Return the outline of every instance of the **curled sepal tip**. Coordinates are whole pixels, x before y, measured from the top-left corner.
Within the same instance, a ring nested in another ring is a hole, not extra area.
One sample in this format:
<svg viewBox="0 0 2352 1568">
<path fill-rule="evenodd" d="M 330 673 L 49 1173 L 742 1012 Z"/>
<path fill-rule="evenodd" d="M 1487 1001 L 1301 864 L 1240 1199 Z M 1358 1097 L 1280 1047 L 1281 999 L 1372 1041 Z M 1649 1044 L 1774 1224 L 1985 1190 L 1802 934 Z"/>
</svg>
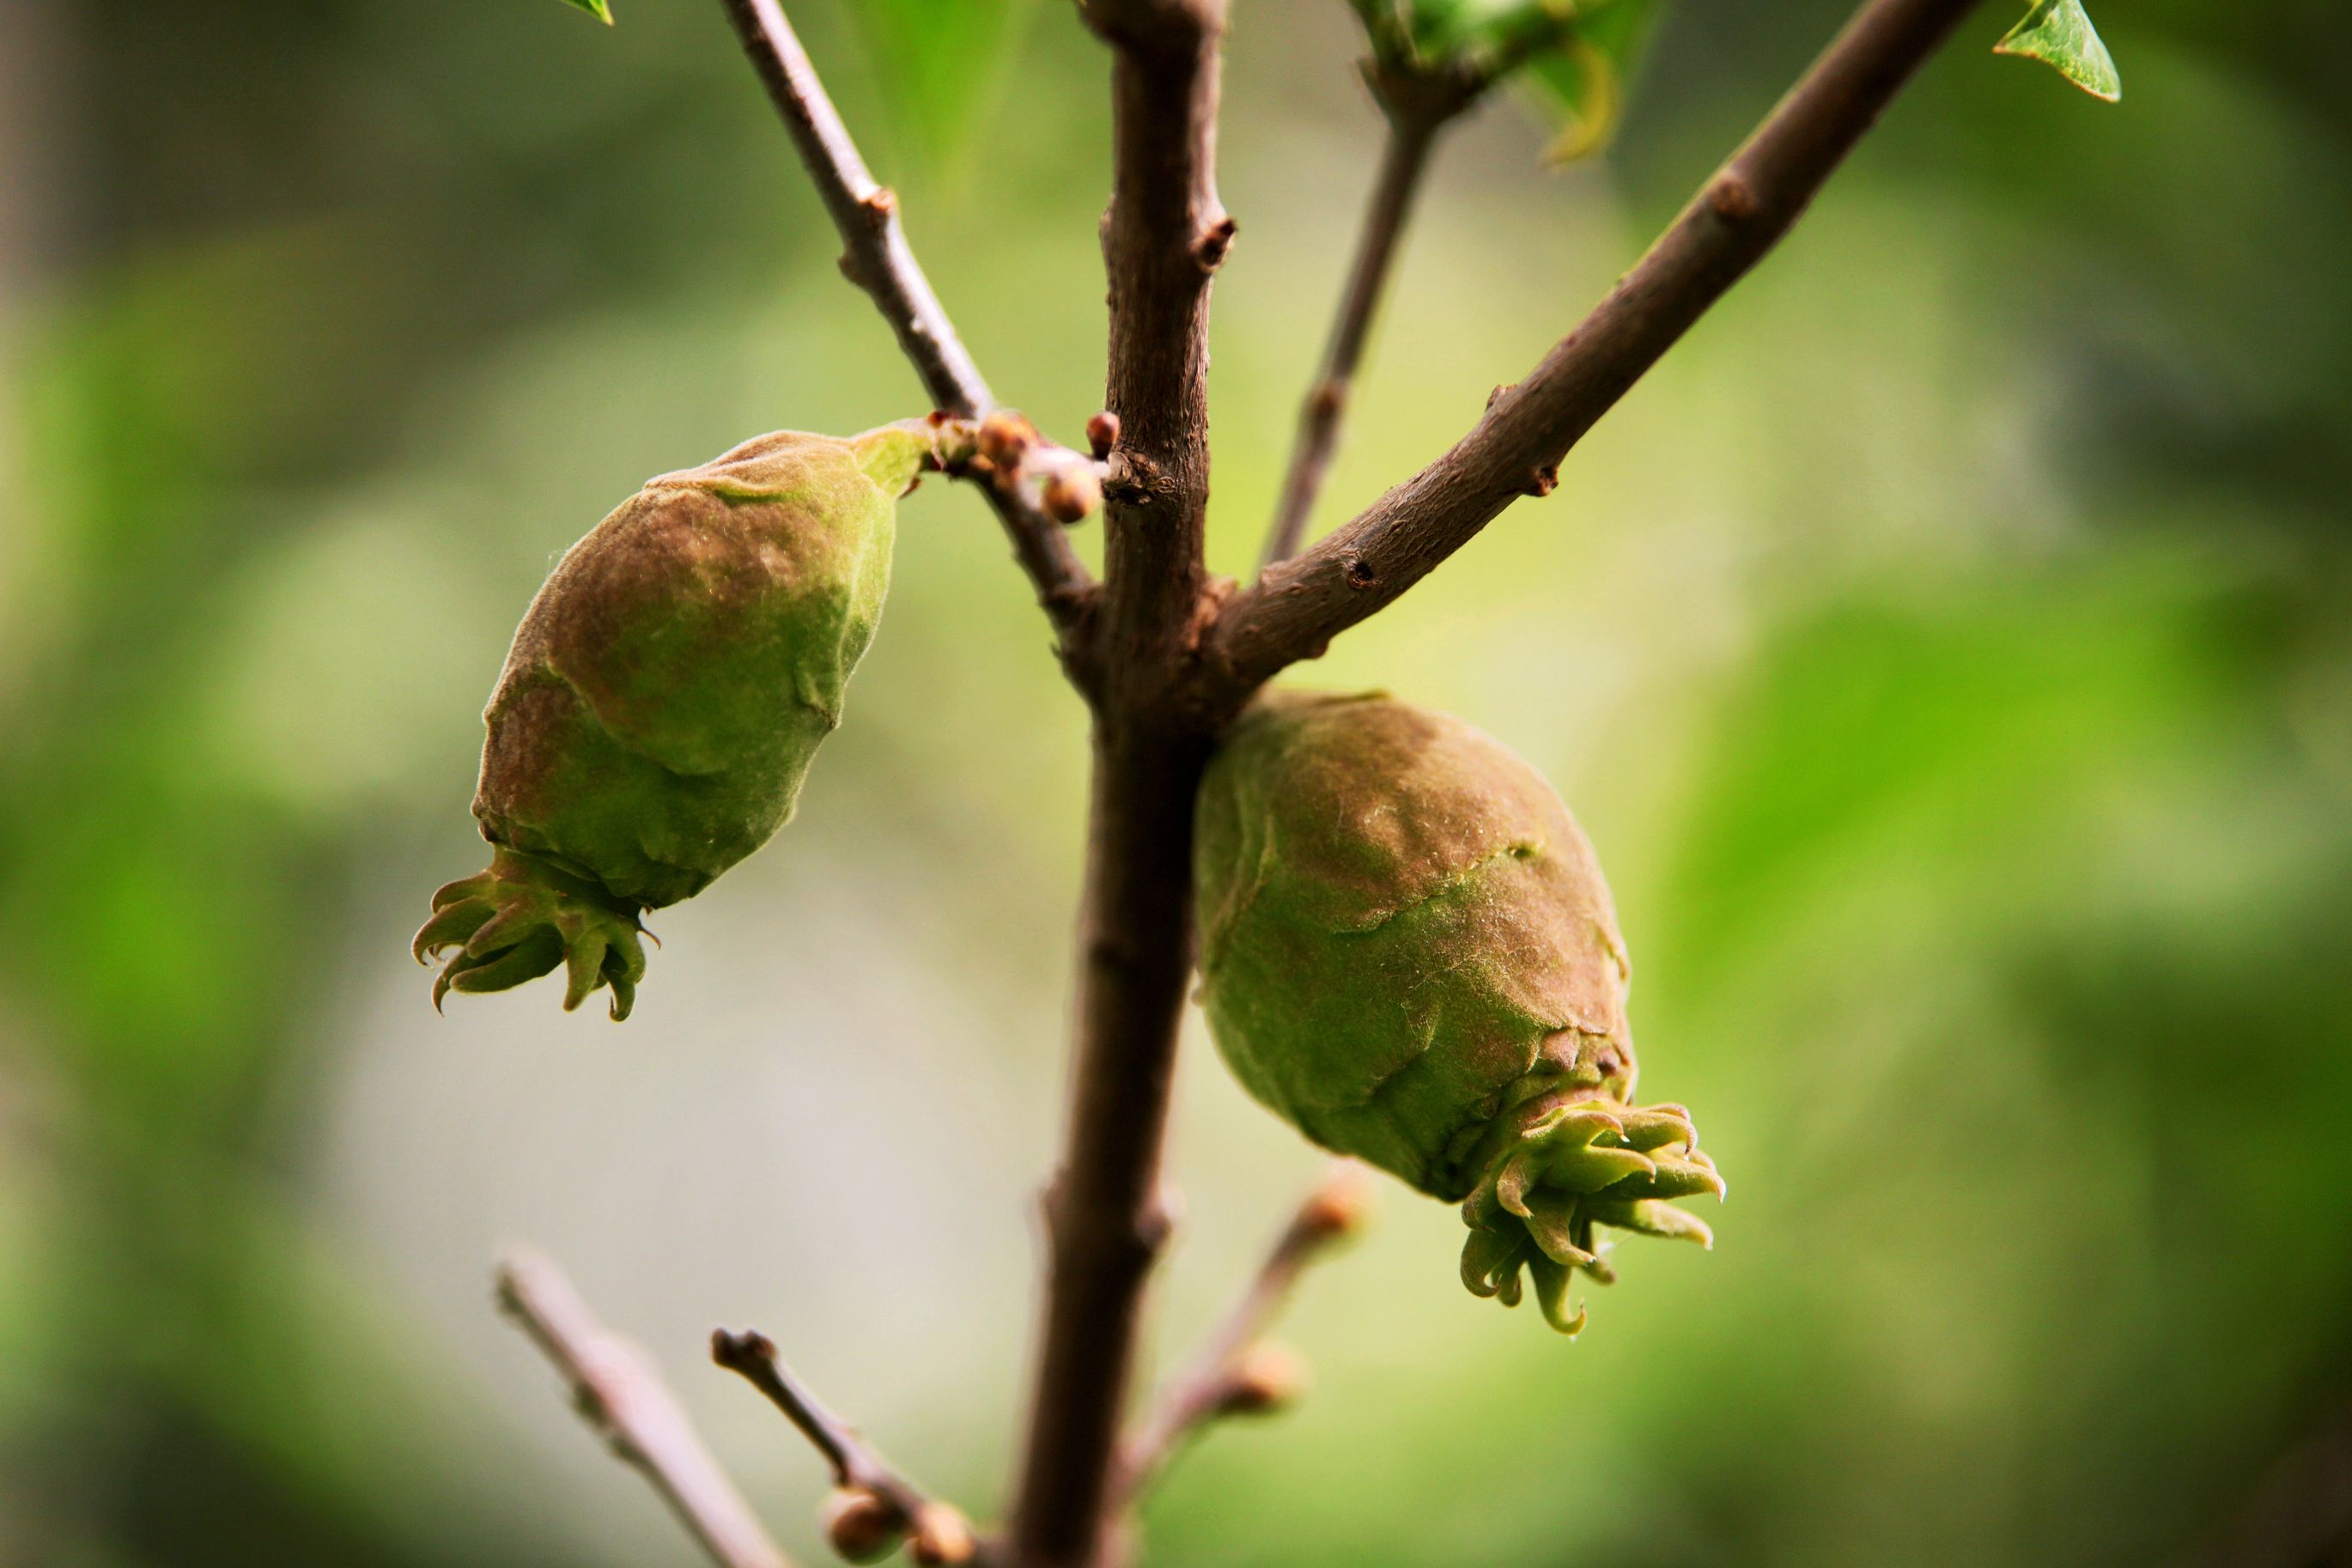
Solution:
<svg viewBox="0 0 2352 1568">
<path fill-rule="evenodd" d="M 600 986 L 611 989 L 610 1016 L 616 1022 L 628 1016 L 646 963 L 637 909 L 537 858 L 500 847 L 485 871 L 442 887 L 433 897 L 433 915 L 416 933 L 411 950 L 421 963 L 455 950 L 436 979 L 432 998 L 437 1010 L 449 992 L 485 993 L 510 988 L 562 967 L 567 977 L 563 1007 L 574 1011 Z"/>
<path fill-rule="evenodd" d="M 1712 1245 L 1712 1234 L 1704 1222 L 1667 1200 L 1703 1194 L 1723 1197 L 1726 1186 L 1711 1158 L 1700 1150 L 1687 1110 L 1679 1105 L 1631 1108 L 1596 1097 L 1545 1110 L 1498 1153 L 1462 1209 L 1469 1231 L 1460 1261 L 1464 1284 L 1474 1294 L 1515 1306 L 1522 1295 L 1521 1270 L 1531 1278 L 1538 1304 L 1551 1327 L 1572 1338 L 1585 1324 L 1585 1311 L 1570 1301 L 1569 1287 L 1578 1270 L 1602 1285 L 1616 1278 L 1595 1227 L 1603 1226 Z"/>
</svg>

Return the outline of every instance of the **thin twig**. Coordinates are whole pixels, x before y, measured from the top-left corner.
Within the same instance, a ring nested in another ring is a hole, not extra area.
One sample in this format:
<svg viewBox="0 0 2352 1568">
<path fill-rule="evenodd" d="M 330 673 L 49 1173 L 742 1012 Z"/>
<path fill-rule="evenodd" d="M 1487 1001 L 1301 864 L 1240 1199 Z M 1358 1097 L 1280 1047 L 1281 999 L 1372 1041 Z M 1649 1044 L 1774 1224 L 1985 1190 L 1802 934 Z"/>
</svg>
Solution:
<svg viewBox="0 0 2352 1568">
<path fill-rule="evenodd" d="M 912 1531 L 918 1561 L 929 1563 L 957 1563 L 973 1561 L 977 1543 L 961 1510 L 929 1498 L 887 1464 L 858 1431 L 832 1413 L 782 1362 L 772 1341 L 757 1331 L 736 1331 L 715 1330 L 711 1341 L 713 1362 L 746 1379 L 781 1410 L 825 1460 L 838 1488 L 868 1495 L 885 1506 L 897 1528 Z"/>
<path fill-rule="evenodd" d="M 772 1542 L 694 1431 L 674 1396 L 641 1352 L 601 1328 L 558 1267 L 541 1256 L 525 1253 L 508 1258 L 497 1273 L 497 1296 L 502 1309 L 517 1321 L 571 1386 L 578 1412 L 607 1442 L 614 1455 L 643 1473 L 714 1562 L 725 1568 L 790 1568 L 789 1560 Z"/>
<path fill-rule="evenodd" d="M 1366 61 L 1363 73 L 1387 123 L 1382 160 L 1358 238 L 1355 255 L 1315 382 L 1302 404 L 1295 442 L 1260 564 L 1261 570 L 1297 552 L 1338 448 L 1353 382 L 1412 205 L 1436 142 L 1444 129 L 1479 101 L 1488 89 L 1569 35 L 1580 17 L 1537 11 L 1481 62 L 1424 68 L 1400 62 Z"/>
<path fill-rule="evenodd" d="M 1302 405 L 1296 439 L 1261 562 L 1261 570 L 1297 552 L 1339 444 L 1342 420 L 1380 299 L 1383 293 L 1400 238 L 1443 122 L 1391 114 L 1381 167 L 1358 240 L 1354 260 L 1318 375 Z"/>
<path fill-rule="evenodd" d="M 998 405 L 906 240 L 894 193 L 876 183 L 777 0 L 724 0 L 728 13 L 845 245 L 840 265 L 845 275 L 871 297 L 940 411 L 977 419 Z M 982 470 L 976 474 L 1043 605 L 1066 640 L 1082 624 L 1096 584 L 1063 531 L 1012 477 Z"/>
<path fill-rule="evenodd" d="M 1552 489 L 1560 458 L 1714 303 L 1772 247 L 1910 77 L 1974 7 L 1977 0 L 1868 0 L 1829 48 L 1648 252 L 1582 322 L 1517 385 L 1497 390 L 1482 419 L 1449 452 L 1304 553 L 1271 569 L 1256 587 L 1228 601 L 1209 635 L 1209 652 L 1224 701 L 1234 704 L 1288 663 L 1319 655 L 1332 637 L 1391 603 L 1467 542 L 1515 499 Z"/>
<path fill-rule="evenodd" d="M 1297 1377 L 1287 1360 L 1261 1340 L 1286 1304 L 1304 1272 L 1360 1227 L 1370 1192 L 1363 1167 L 1339 1161 L 1293 1215 L 1243 1294 L 1186 1365 L 1161 1391 L 1149 1415 L 1121 1447 L 1118 1497 L 1129 1504 L 1150 1486 L 1192 1436 L 1210 1422 L 1227 1415 L 1260 1413 L 1289 1403 Z"/>
</svg>

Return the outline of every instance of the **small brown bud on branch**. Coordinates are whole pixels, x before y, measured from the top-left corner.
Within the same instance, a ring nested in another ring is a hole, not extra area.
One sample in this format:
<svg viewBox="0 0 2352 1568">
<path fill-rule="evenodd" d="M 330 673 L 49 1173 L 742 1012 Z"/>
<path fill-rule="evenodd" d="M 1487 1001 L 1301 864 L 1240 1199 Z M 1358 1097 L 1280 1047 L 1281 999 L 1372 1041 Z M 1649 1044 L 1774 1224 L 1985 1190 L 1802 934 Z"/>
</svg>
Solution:
<svg viewBox="0 0 2352 1568">
<path fill-rule="evenodd" d="M 978 1544 L 963 1514 L 950 1505 L 934 1502 L 919 1509 L 915 1521 L 911 1555 L 916 1563 L 929 1565 L 966 1563 L 974 1557 Z"/>
<path fill-rule="evenodd" d="M 987 416 L 980 424 L 978 434 L 979 451 L 1002 472 L 1010 473 L 1018 469 L 1024 457 L 1037 439 L 1037 430 L 1024 416 L 1006 410 L 999 410 Z"/>
<path fill-rule="evenodd" d="M 898 1510 L 872 1492 L 857 1488 L 840 1488 L 830 1493 L 820 1510 L 820 1524 L 832 1549 L 847 1562 L 863 1564 L 880 1561 L 898 1550 L 905 1536 L 906 1521 Z"/>
<path fill-rule="evenodd" d="M 1305 1392 L 1308 1377 L 1304 1362 L 1286 1346 L 1263 1342 L 1245 1350 L 1234 1368 L 1217 1410 L 1223 1415 L 1263 1415 L 1281 1412 L 1294 1405 Z"/>
<path fill-rule="evenodd" d="M 1087 420 L 1087 429 L 1091 454 L 1098 462 L 1107 459 L 1118 441 L 1122 424 L 1116 414 L 1104 410 L 1097 413 Z"/>
<path fill-rule="evenodd" d="M 1098 509 L 1102 501 L 1101 481 L 1091 465 L 1074 463 L 1057 468 L 1046 479 L 1042 493 L 1042 505 L 1048 515 L 1065 525 L 1076 524 Z"/>
<path fill-rule="evenodd" d="M 1371 1202 L 1370 1177 L 1364 1168 L 1352 1163 L 1338 1163 L 1323 1183 L 1308 1198 L 1299 1212 L 1298 1225 L 1316 1237 L 1335 1239 L 1354 1234 L 1366 1223 Z"/>
</svg>

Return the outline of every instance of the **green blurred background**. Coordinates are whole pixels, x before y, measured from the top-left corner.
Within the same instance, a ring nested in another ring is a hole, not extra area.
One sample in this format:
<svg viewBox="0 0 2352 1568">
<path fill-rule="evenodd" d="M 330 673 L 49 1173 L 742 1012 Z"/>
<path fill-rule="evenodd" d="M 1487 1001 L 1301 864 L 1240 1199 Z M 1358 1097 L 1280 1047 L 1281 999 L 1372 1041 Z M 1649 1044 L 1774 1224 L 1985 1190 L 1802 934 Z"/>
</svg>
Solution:
<svg viewBox="0 0 2352 1568">
<path fill-rule="evenodd" d="M 689 1564 L 692 1548 L 566 1413 L 547 1369 L 488 1309 L 489 1261 L 518 1238 L 558 1256 L 606 1319 L 648 1345 L 787 1544 L 814 1562 L 815 1458 L 699 1350 L 713 1321 L 754 1322 L 913 1472 L 985 1513 L 1003 1500 L 1033 1298 L 1033 1204 L 1058 1122 L 1084 731 L 993 524 L 970 495 L 933 483 L 904 512 L 896 599 L 793 828 L 705 897 L 668 912 L 635 1018 L 561 1015 L 550 984 L 434 1011 L 404 946 L 433 887 L 478 863 L 467 813 L 479 706 L 520 610 L 557 552 L 639 480 L 780 425 L 845 431 L 922 410 L 710 0 L 625 0 L 614 32 L 550 0 L 4 0 L 0 67 L 0 1563 L 61 1568 Z M 2352 1555 L 2352 18 L 2336 0 L 2113 0 L 2097 9 L 2127 84 L 2116 110 L 1986 50 L 2016 5 L 1979 15 L 1780 251 L 1577 451 L 1562 479 L 1303 677 L 1391 688 L 1485 725 L 1551 773 L 1605 854 L 1634 951 L 1645 1094 L 1689 1101 L 1734 1184 L 1714 1253 L 1643 1245 L 1572 1346 L 1460 1290 L 1452 1214 L 1391 1189 L 1373 1236 L 1311 1281 L 1286 1331 L 1318 1373 L 1297 1415 L 1214 1437 L 1152 1508 L 1155 1561 L 1224 1564 L 2306 1564 Z M 1325 523 L 1433 456 L 1594 298 L 1841 19 L 1839 0 L 1678 0 L 1658 34 L 1617 151 L 1564 174 L 1540 167 L 1541 128 L 1498 102 L 1448 143 L 1385 320 Z M 1068 437 L 1099 399 L 1105 61 L 1055 0 L 807 0 L 795 14 L 997 388 Z M 1337 0 L 1241 0 L 1232 32 L 1223 186 L 1243 232 L 1217 296 L 1215 564 L 1250 563 L 1377 144 Z M 1209 1318 L 1319 1161 L 1234 1088 L 1195 1032 L 1172 1153 L 1188 1214 L 1153 1324 L 1164 1362 Z"/>
</svg>

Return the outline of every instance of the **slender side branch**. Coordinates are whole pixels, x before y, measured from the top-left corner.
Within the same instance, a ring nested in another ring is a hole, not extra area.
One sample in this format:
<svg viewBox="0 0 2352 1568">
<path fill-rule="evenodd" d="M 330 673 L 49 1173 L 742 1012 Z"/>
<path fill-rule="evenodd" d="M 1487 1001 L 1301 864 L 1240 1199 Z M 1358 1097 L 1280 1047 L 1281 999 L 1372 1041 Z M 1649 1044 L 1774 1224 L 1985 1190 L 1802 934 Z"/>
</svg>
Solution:
<svg viewBox="0 0 2352 1568">
<path fill-rule="evenodd" d="M 695 1433 L 674 1396 L 641 1352 L 602 1329 L 557 1266 L 537 1255 L 519 1254 L 503 1262 L 496 1279 L 500 1308 L 516 1320 L 572 1387 L 576 1408 L 621 1459 L 642 1472 L 719 1568 L 791 1568 L 789 1561 L 771 1539 Z"/>
<path fill-rule="evenodd" d="M 1791 227 L 1816 192 L 1913 74 L 1973 8 L 1977 0 L 1869 0 L 1787 97 L 1602 302 L 1517 385 L 1499 390 L 1477 425 L 1446 454 L 1304 554 L 1273 568 L 1256 588 L 1228 602 L 1209 637 L 1225 701 L 1237 702 L 1288 663 L 1319 655 L 1332 637 L 1391 603 L 1467 542 L 1515 499 L 1552 489 L 1559 461 L 1666 350 Z"/>
<path fill-rule="evenodd" d="M 867 293 L 893 330 L 935 405 L 949 415 L 978 419 L 995 409 L 995 400 L 906 241 L 895 194 L 874 180 L 777 0 L 724 0 L 727 11 L 845 247 L 840 262 L 844 275 Z M 1059 525 L 1010 476 L 990 473 L 983 489 L 1043 605 L 1066 637 L 1081 623 L 1096 585 Z"/>
<path fill-rule="evenodd" d="M 961 1563 L 973 1560 L 977 1544 L 962 1514 L 952 1506 L 931 1500 L 891 1468 L 856 1429 L 832 1414 L 782 1362 L 772 1341 L 755 1331 L 735 1332 L 721 1329 L 712 1332 L 712 1359 L 717 1364 L 740 1375 L 769 1398 L 819 1452 L 832 1470 L 836 1487 L 871 1499 L 881 1505 L 884 1516 L 877 1522 L 891 1532 L 911 1531 L 917 1561 L 928 1563 Z"/>
<path fill-rule="evenodd" d="M 1315 383 L 1303 402 L 1295 443 L 1261 562 L 1261 570 L 1297 552 L 1338 447 L 1352 384 L 1414 200 L 1441 132 L 1481 100 L 1488 89 L 1572 31 L 1580 16 L 1538 12 L 1485 60 L 1420 68 L 1400 62 L 1366 61 L 1363 74 L 1388 123 L 1384 151 L 1346 285 Z"/>
<path fill-rule="evenodd" d="M 1362 1167 L 1341 1160 L 1297 1208 L 1242 1296 L 1185 1367 L 1161 1392 L 1151 1413 L 1122 1446 L 1118 1492 L 1123 1504 L 1131 1502 L 1146 1490 L 1189 1440 L 1211 1422 L 1224 1415 L 1263 1413 L 1291 1402 L 1302 1376 L 1288 1354 L 1262 1340 L 1307 1268 L 1328 1256 L 1336 1244 L 1360 1228 L 1369 1198 L 1369 1184 Z"/>
<path fill-rule="evenodd" d="M 1385 288 L 1402 235 L 1443 121 L 1391 113 L 1381 162 L 1345 289 L 1315 383 L 1302 404 L 1294 447 L 1261 562 L 1261 571 L 1297 552 L 1339 444 L 1342 420 L 1378 305 Z"/>
</svg>

